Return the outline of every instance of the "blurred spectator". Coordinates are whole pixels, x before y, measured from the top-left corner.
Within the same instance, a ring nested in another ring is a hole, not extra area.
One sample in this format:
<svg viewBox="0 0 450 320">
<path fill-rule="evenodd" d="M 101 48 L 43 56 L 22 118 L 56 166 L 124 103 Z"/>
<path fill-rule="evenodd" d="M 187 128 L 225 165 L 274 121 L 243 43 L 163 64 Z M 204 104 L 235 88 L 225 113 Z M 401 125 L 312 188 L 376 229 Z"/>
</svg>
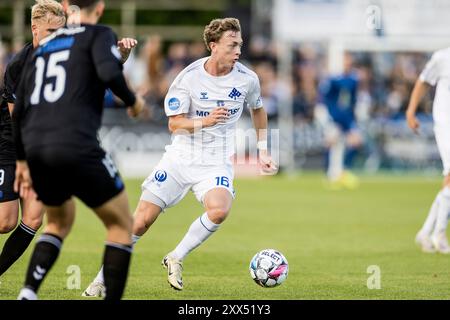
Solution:
<svg viewBox="0 0 450 320">
<path fill-rule="evenodd" d="M 270 62 L 265 61 L 254 65 L 254 70 L 258 76 L 260 81 L 261 89 L 261 96 L 263 101 L 264 107 L 267 113 L 269 120 L 273 120 L 277 118 L 278 114 L 278 105 L 282 91 L 278 82 L 277 79 L 274 67 Z"/>
<path fill-rule="evenodd" d="M 189 64 L 199 59 L 208 55 L 210 54 L 207 51 L 203 42 L 194 42 L 189 45 L 188 50 L 188 62 Z"/>
<path fill-rule="evenodd" d="M 317 91 L 318 79 L 317 70 L 311 60 L 305 60 L 296 67 L 294 79 L 296 80 L 294 86 L 293 108 L 294 118 L 298 121 L 304 121 L 309 122 L 313 121 L 314 109 L 317 103 L 318 96 Z"/>
<path fill-rule="evenodd" d="M 268 39 L 261 36 L 256 36 L 251 39 L 249 46 L 249 51 L 248 60 L 255 64 L 263 62 L 267 62 L 271 63 L 276 68 L 277 59 L 274 55 L 275 51 L 274 44 Z"/>
</svg>

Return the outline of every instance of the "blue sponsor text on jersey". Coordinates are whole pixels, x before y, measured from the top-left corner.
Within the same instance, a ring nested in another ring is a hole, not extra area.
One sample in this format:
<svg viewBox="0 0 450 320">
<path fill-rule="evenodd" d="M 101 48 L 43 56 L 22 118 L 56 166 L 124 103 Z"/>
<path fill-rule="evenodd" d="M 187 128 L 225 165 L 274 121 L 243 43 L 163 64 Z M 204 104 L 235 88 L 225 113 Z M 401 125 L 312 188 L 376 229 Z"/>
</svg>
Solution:
<svg viewBox="0 0 450 320">
<path fill-rule="evenodd" d="M 210 113 L 211 112 L 207 111 L 196 110 L 196 116 L 201 117 L 205 117 L 210 115 Z M 230 116 L 238 113 L 240 109 L 240 107 L 238 108 L 228 109 L 228 113 Z"/>
</svg>

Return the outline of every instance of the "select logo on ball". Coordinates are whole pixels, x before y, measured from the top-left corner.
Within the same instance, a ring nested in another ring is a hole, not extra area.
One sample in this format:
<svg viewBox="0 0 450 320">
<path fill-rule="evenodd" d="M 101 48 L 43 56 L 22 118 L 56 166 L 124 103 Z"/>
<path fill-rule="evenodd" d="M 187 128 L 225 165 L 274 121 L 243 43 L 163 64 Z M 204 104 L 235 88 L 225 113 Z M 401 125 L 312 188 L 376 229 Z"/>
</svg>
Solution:
<svg viewBox="0 0 450 320">
<path fill-rule="evenodd" d="M 273 249 L 266 249 L 257 253 L 252 259 L 250 263 L 250 274 L 253 280 L 259 285 L 263 287 L 274 287 L 278 286 L 283 283 L 286 279 L 289 271 L 288 262 L 282 253 L 277 250 Z"/>
</svg>

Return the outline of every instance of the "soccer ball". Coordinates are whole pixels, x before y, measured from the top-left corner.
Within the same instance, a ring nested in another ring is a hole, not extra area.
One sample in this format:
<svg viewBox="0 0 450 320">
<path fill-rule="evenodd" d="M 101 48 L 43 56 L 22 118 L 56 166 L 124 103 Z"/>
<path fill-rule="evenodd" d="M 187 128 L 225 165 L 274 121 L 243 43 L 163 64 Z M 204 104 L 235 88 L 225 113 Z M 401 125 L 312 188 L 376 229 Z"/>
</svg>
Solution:
<svg viewBox="0 0 450 320">
<path fill-rule="evenodd" d="M 249 269 L 252 279 L 259 285 L 263 287 L 273 287 L 277 286 L 281 284 L 286 280 L 288 273 L 288 262 L 281 252 L 273 249 L 266 249 L 259 252 L 252 258 Z"/>
</svg>

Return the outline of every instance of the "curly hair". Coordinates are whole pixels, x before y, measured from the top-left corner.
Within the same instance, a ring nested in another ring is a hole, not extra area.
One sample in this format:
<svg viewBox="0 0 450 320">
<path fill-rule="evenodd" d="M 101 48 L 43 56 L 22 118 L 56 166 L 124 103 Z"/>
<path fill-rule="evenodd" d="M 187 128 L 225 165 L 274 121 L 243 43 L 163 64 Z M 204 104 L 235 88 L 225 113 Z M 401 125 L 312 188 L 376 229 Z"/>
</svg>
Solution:
<svg viewBox="0 0 450 320">
<path fill-rule="evenodd" d="M 227 31 L 231 31 L 240 32 L 241 28 L 239 20 L 235 18 L 224 18 L 222 19 L 215 19 L 210 22 L 204 29 L 203 38 L 207 49 L 211 52 L 210 42 L 215 42 L 219 41 L 223 34 Z"/>
</svg>

